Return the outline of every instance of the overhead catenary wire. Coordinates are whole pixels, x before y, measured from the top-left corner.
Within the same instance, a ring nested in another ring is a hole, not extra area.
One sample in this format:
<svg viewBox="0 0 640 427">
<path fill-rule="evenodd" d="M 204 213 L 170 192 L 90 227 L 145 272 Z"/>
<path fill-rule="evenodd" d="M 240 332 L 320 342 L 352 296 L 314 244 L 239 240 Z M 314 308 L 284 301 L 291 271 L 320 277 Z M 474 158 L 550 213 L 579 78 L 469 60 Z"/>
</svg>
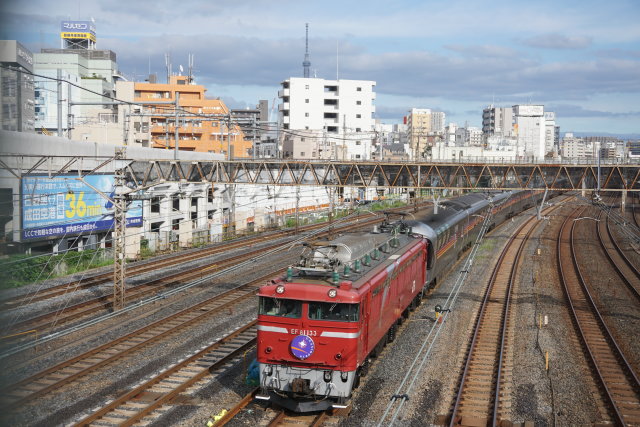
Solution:
<svg viewBox="0 0 640 427">
<path fill-rule="evenodd" d="M 299 243 L 310 237 L 328 230 L 336 223 L 342 222 L 352 218 L 357 212 L 354 213 L 322 228 L 301 237 L 286 245 L 281 246 L 265 252 L 249 260 L 242 262 L 236 264 L 223 270 L 207 275 L 188 283 L 175 288 L 168 291 L 162 292 L 116 311 L 81 323 L 66 329 L 46 335 L 20 345 L 14 346 L 0 353 L 0 360 L 9 356 L 29 349 L 50 341 L 67 335 L 90 326 L 96 325 L 103 321 L 116 317 L 151 303 L 159 301 L 188 289 L 206 282 L 241 268 L 253 265 L 257 259 L 261 259 L 265 257 L 281 251 L 288 250 L 295 244 Z"/>
</svg>

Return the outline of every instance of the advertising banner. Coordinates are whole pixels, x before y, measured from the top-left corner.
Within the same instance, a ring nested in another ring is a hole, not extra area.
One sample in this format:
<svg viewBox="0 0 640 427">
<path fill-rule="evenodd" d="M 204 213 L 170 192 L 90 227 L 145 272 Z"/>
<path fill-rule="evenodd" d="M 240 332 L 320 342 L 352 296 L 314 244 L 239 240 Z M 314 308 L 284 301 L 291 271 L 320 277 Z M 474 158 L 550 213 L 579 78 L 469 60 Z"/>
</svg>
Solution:
<svg viewBox="0 0 640 427">
<path fill-rule="evenodd" d="M 29 175 L 22 178 L 22 239 L 40 239 L 64 235 L 74 235 L 107 230 L 113 228 L 113 205 L 106 200 L 88 185 L 77 179 L 77 175 L 63 175 L 51 178 L 46 175 Z M 89 175 L 83 178 L 87 183 L 113 198 L 115 192 L 114 185 L 114 177 L 111 173 L 103 175 Z M 142 226 L 142 201 L 132 201 L 127 207 L 126 226 Z"/>
<path fill-rule="evenodd" d="M 95 37 L 96 32 L 94 23 L 90 21 L 61 21 L 61 32 L 64 33 L 76 32 L 79 33 L 91 33 Z"/>
</svg>

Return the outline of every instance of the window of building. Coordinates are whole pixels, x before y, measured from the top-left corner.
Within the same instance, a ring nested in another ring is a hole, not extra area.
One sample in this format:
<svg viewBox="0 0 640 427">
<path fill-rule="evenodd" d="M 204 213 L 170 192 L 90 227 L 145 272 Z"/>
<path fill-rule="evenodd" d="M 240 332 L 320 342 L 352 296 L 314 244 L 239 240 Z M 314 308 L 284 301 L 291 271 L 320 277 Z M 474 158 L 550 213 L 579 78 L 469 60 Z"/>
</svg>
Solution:
<svg viewBox="0 0 640 427">
<path fill-rule="evenodd" d="M 300 156 L 303 157 L 305 156 L 305 152 L 300 152 Z"/>
<path fill-rule="evenodd" d="M 360 101 L 356 101 L 356 105 L 362 105 L 362 102 Z"/>
<path fill-rule="evenodd" d="M 159 213 L 160 211 L 160 197 L 153 197 L 151 200 L 151 205 L 150 207 L 151 213 Z"/>
<path fill-rule="evenodd" d="M 305 89 L 309 89 L 309 85 L 305 85 Z"/>
<path fill-rule="evenodd" d="M 356 114 L 356 118 L 358 119 L 361 118 L 361 114 Z"/>
<path fill-rule="evenodd" d="M 309 99 L 305 99 L 305 103 L 309 103 Z"/>
<path fill-rule="evenodd" d="M 356 90 L 356 91 L 361 92 L 362 90 L 362 88 L 361 87 L 357 87 Z"/>
<path fill-rule="evenodd" d="M 309 113 L 307 111 L 305 114 L 305 117 L 309 117 Z"/>
<path fill-rule="evenodd" d="M 356 145 L 358 146 L 361 145 L 361 141 L 356 141 L 355 144 Z"/>
<path fill-rule="evenodd" d="M 305 140 L 305 138 L 303 137 L 301 137 L 301 142 L 304 142 Z"/>
<path fill-rule="evenodd" d="M 175 197 L 172 202 L 172 206 L 173 210 L 178 211 L 179 211 L 180 200 L 179 197 Z"/>
<path fill-rule="evenodd" d="M 360 159 L 361 157 L 361 155 L 360 154 L 356 154 L 355 157 L 356 159 Z"/>
<path fill-rule="evenodd" d="M 356 128 L 356 132 L 361 132 L 361 128 Z"/>
</svg>

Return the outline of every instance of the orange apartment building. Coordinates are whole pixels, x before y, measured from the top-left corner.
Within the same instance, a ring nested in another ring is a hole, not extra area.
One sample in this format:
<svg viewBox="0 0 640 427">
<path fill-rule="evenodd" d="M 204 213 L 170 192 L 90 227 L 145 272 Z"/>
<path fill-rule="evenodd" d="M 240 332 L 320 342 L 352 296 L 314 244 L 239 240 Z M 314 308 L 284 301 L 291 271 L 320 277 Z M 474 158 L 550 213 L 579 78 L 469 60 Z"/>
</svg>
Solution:
<svg viewBox="0 0 640 427">
<path fill-rule="evenodd" d="M 243 132 L 237 124 L 231 123 L 231 129 L 228 128 L 228 119 L 230 111 L 223 101 L 218 99 L 205 99 L 205 86 L 191 84 L 188 76 L 171 76 L 169 84 L 155 83 L 134 83 L 134 102 L 143 104 L 147 101 L 175 101 L 176 92 L 179 93 L 179 99 L 180 113 L 178 131 L 179 138 L 178 143 L 179 150 L 218 153 L 228 156 L 228 147 L 231 151 L 231 158 L 248 158 L 252 145 L 251 140 L 246 140 Z M 148 112 L 160 114 L 150 118 L 152 147 L 174 149 L 175 145 L 175 111 L 173 105 L 147 105 Z M 220 115 L 220 117 L 204 117 L 208 115 Z M 195 114 L 190 115 L 184 111 Z"/>
</svg>

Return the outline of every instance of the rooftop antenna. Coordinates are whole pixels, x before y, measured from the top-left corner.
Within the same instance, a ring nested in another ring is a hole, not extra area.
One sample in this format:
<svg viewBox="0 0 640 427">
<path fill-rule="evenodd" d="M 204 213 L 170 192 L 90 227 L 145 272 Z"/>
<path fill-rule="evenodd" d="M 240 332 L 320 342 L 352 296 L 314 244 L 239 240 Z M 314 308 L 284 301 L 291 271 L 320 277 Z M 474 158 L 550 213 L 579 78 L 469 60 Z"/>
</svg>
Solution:
<svg viewBox="0 0 640 427">
<path fill-rule="evenodd" d="M 193 75 L 194 59 L 194 55 L 189 53 L 188 77 L 188 82 L 191 83 L 193 82 Z"/>
<path fill-rule="evenodd" d="M 170 69 L 172 68 L 171 61 L 171 54 L 169 53 L 165 53 L 165 61 L 167 76 L 167 84 L 170 83 L 170 78 L 172 70 Z"/>
<path fill-rule="evenodd" d="M 310 76 L 310 66 L 311 64 L 309 59 L 308 38 L 308 30 L 309 24 L 307 23 L 305 24 L 306 28 L 306 40 L 305 55 L 303 63 L 303 72 L 304 78 L 309 78 Z"/>
</svg>

